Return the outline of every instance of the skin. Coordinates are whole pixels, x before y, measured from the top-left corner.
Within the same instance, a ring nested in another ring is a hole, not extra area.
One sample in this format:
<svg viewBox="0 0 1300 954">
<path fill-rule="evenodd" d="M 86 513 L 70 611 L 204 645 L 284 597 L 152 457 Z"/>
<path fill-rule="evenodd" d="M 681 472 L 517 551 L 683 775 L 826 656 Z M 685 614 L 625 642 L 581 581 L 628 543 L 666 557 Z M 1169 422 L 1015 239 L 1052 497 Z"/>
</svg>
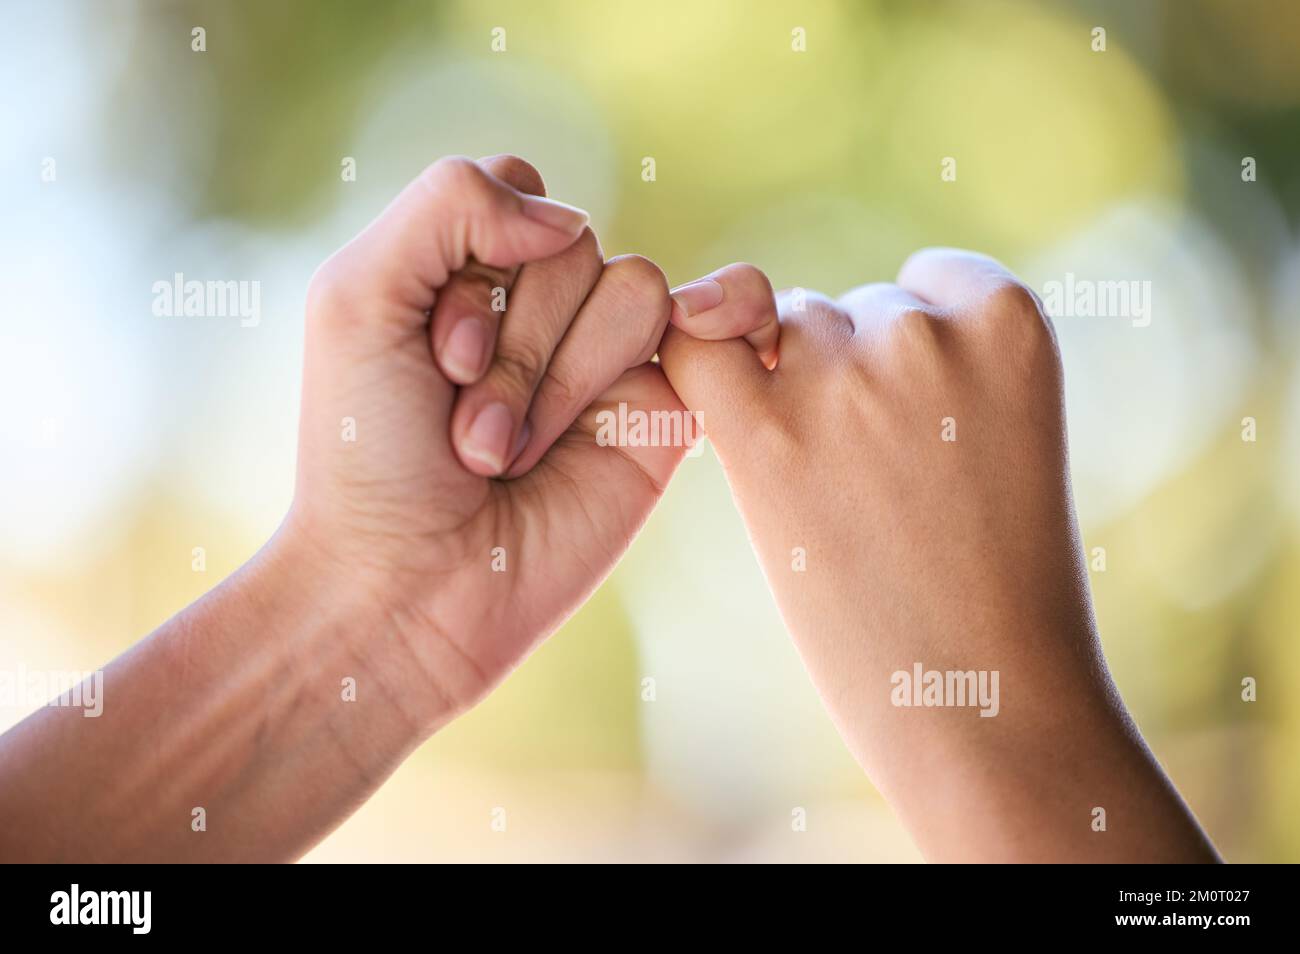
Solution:
<svg viewBox="0 0 1300 954">
<path fill-rule="evenodd" d="M 622 402 L 639 411 L 702 410 L 783 614 L 843 736 L 930 857 L 939 860 L 1213 860 L 1214 853 L 1124 714 L 1097 645 L 1068 487 L 1058 359 L 1050 329 L 1030 294 L 989 260 L 932 251 L 911 260 L 896 286 L 868 286 L 835 303 L 818 296 L 801 312 L 751 265 L 726 266 L 671 295 L 655 265 L 634 255 L 605 261 L 581 211 L 545 200 L 538 172 L 516 157 L 439 160 L 368 228 L 318 270 L 309 289 L 298 476 L 293 505 L 278 533 L 243 569 L 105 668 L 103 715 L 86 720 L 79 709 L 43 707 L 0 739 L 0 858 L 13 861 L 280 861 L 298 858 L 357 808 L 424 739 L 481 699 L 597 588 L 637 533 L 687 448 L 600 446 L 595 415 Z M 971 710 L 901 710 L 889 704 L 889 673 L 918 659 L 931 668 L 998 668 L 1006 695 L 998 718 L 978 719 Z M 1091 805 L 1107 807 L 1111 828 L 1101 837 L 1087 827 Z M 938 419 L 957 417 L 959 442 L 938 443 Z M 807 570 L 790 572 L 790 548 L 806 548 Z M 343 681 L 354 680 L 356 703 L 342 702 Z M 206 831 L 192 828 L 196 808 L 205 812 Z"/>
<path fill-rule="evenodd" d="M 700 411 L 785 622 L 842 737 L 929 859 L 936 861 L 1215 861 L 1215 851 L 1141 739 L 1109 676 L 1098 640 L 1069 483 L 1060 358 L 1053 330 L 1034 294 L 991 258 L 933 248 L 909 258 L 894 284 L 863 285 L 836 301 L 814 293 L 773 295 L 762 276 L 746 275 L 748 287 L 696 319 L 675 312 L 660 358 L 675 390 L 691 410 Z M 999 671 L 999 712 L 982 718 L 976 708 L 895 706 L 892 675 L 919 662 L 926 670 Z M 767 371 L 744 343 L 726 339 L 726 328 L 766 326 L 780 324 L 780 355 L 775 371 Z M 1106 832 L 1091 828 L 1096 806 L 1106 809 Z"/>
<path fill-rule="evenodd" d="M 605 262 L 583 212 L 526 197 L 544 191 L 536 169 L 511 156 L 477 162 L 442 159 L 409 186 L 370 227 L 318 269 L 309 288 L 297 486 L 292 508 L 274 538 L 238 573 L 105 668 L 103 716 L 86 720 L 76 708 L 43 708 L 0 738 L 0 856 L 8 860 L 290 860 L 301 855 L 357 808 L 416 746 L 483 697 L 596 589 L 634 538 L 687 447 L 600 447 L 595 440 L 597 411 L 625 401 L 631 409 L 682 411 L 653 356 L 670 315 L 669 291 L 658 267 L 634 255 Z M 476 368 L 447 350 L 455 325 L 479 321 L 491 332 L 491 349 Z M 497 402 L 506 409 L 499 451 L 472 429 L 477 412 Z M 491 308 L 495 288 L 507 290 L 506 319 Z M 342 679 L 356 680 L 357 703 L 342 703 Z M 206 810 L 207 832 L 191 831 L 193 808 Z M 356 441 L 342 439 L 346 418 L 355 421 Z"/>
</svg>

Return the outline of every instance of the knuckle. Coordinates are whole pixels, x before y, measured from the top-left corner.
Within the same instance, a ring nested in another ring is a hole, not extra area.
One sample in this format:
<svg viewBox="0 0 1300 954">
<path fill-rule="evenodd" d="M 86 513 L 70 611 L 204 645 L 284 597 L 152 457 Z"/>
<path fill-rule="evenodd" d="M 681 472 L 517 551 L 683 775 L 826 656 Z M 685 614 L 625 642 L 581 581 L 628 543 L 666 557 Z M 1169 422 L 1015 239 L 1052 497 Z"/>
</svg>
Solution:
<svg viewBox="0 0 1300 954">
<path fill-rule="evenodd" d="M 840 303 L 831 299 L 819 292 L 800 287 L 783 290 L 775 295 L 774 300 L 777 315 L 782 321 L 808 319 L 830 319 L 847 322 L 851 321 L 850 315 Z M 759 304 L 755 298 L 754 305 Z"/>
<path fill-rule="evenodd" d="M 932 380 L 937 377 L 942 378 L 955 354 L 951 320 L 921 307 L 904 305 L 887 321 L 883 349 L 867 348 L 866 353 L 877 358 L 854 367 L 854 375 L 867 384 L 868 392 L 876 386 L 871 382 L 877 374 L 883 371 L 899 380 Z"/>
<path fill-rule="evenodd" d="M 736 331 L 747 332 L 758 327 L 775 314 L 776 297 L 766 273 L 754 265 L 738 261 L 720 269 L 717 275 L 725 275 L 728 299 L 731 304 L 732 313 L 737 319 Z M 809 303 L 809 296 L 805 296 L 805 304 Z"/>
<path fill-rule="evenodd" d="M 748 294 L 760 300 L 774 297 L 772 286 L 765 272 L 756 266 L 746 262 L 735 262 L 718 271 L 726 274 L 729 279 Z"/>
<path fill-rule="evenodd" d="M 1049 319 L 1038 297 L 1030 288 L 1018 282 L 1005 282 L 990 291 L 979 304 L 979 313 L 986 327 L 993 329 L 1000 341 L 1019 350 L 1028 350 L 1041 357 L 1059 360 L 1056 338 Z"/>
<path fill-rule="evenodd" d="M 480 161 L 480 166 L 497 178 L 521 192 L 537 195 L 545 195 L 545 183 L 540 173 L 531 163 L 516 155 L 507 153 L 487 157 Z"/>
<path fill-rule="evenodd" d="M 900 279 L 905 275 L 928 271 L 943 272 L 952 267 L 969 260 L 972 254 L 964 249 L 952 246 L 934 245 L 920 247 L 910 253 L 899 268 L 898 275 Z"/>
<path fill-rule="evenodd" d="M 633 359 L 636 364 L 649 360 L 657 349 L 663 328 L 667 323 L 671 309 L 667 279 L 659 266 L 649 259 L 639 255 L 626 255 L 617 257 L 606 264 L 606 273 L 619 284 L 622 301 L 637 320 L 637 326 L 645 332 Z"/>
<path fill-rule="evenodd" d="M 629 254 L 615 257 L 605 264 L 605 269 L 610 278 L 624 286 L 633 293 L 649 296 L 662 292 L 666 298 L 668 289 L 666 279 L 661 269 L 649 259 L 641 255 Z"/>
<path fill-rule="evenodd" d="M 662 270 L 652 261 L 640 255 L 622 255 L 605 263 L 603 279 L 611 282 L 622 304 L 638 313 L 654 315 L 656 322 L 661 318 L 666 320 L 670 306 L 668 285 Z"/>
<path fill-rule="evenodd" d="M 905 307 L 896 314 L 891 325 L 894 339 L 904 347 L 929 349 L 937 343 L 939 324 L 942 319 L 921 308 Z"/>
<path fill-rule="evenodd" d="M 354 284 L 348 277 L 350 270 L 345 256 L 341 253 L 335 253 L 319 265 L 309 280 L 306 297 L 307 312 L 318 320 L 330 320 L 331 316 L 339 314 L 340 306 L 344 304 L 348 291 Z"/>
<path fill-rule="evenodd" d="M 425 169 L 421 176 L 421 180 L 434 191 L 463 191 L 481 188 L 483 183 L 484 171 L 476 162 L 464 156 L 447 156 L 439 159 Z"/>
<path fill-rule="evenodd" d="M 532 395 L 543 372 L 545 362 L 542 357 L 526 347 L 517 344 L 504 346 L 499 344 L 493 362 L 490 374 L 496 385 L 516 400 L 525 401 Z"/>
<path fill-rule="evenodd" d="M 331 256 L 317 267 L 308 282 L 307 295 L 309 303 L 330 300 L 337 295 L 340 283 L 339 268 L 336 256 Z"/>
<path fill-rule="evenodd" d="M 896 323 L 901 327 L 909 331 L 917 333 L 932 333 L 935 322 L 939 320 L 935 315 L 923 308 L 912 306 L 907 306 L 900 309 L 896 317 Z"/>
<path fill-rule="evenodd" d="M 554 362 L 545 369 L 539 392 L 545 392 L 548 399 L 555 404 L 566 409 L 582 409 L 589 401 L 589 397 L 580 390 L 568 371 L 558 371 Z"/>
<path fill-rule="evenodd" d="M 1032 326 L 1040 323 L 1043 315 L 1036 295 L 1026 286 L 1017 282 L 1001 282 L 987 292 L 979 304 L 978 309 L 981 317 L 991 320 L 999 320 Z"/>
</svg>

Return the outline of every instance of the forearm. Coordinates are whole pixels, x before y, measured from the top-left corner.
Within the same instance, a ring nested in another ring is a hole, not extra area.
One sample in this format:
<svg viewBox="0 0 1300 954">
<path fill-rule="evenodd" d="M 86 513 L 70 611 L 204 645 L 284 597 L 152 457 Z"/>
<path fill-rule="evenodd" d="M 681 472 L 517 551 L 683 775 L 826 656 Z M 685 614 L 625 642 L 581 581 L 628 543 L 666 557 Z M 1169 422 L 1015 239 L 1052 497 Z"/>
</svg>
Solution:
<svg viewBox="0 0 1300 954">
<path fill-rule="evenodd" d="M 760 560 L 776 587 L 778 604 L 809 671 L 849 748 L 931 861 L 1215 861 L 1215 851 L 1141 739 L 1113 685 L 1099 645 L 1086 579 L 1077 563 L 1071 516 L 1059 508 L 1037 547 L 1002 543 L 996 565 L 977 553 L 953 552 L 978 533 L 953 534 L 924 515 L 906 515 L 894 523 L 864 528 L 823 523 L 810 532 L 796 514 L 781 518 L 761 539 L 808 541 L 809 552 L 836 555 L 791 574 L 783 548 L 760 546 Z M 885 534 L 885 560 L 872 564 L 861 542 Z M 746 493 L 737 496 L 750 524 L 764 520 Z M 904 598 L 901 587 L 928 580 L 919 598 Z M 891 575 L 904 582 L 886 590 L 872 584 Z"/>
<path fill-rule="evenodd" d="M 1113 687 L 1094 637 L 1073 626 L 1033 645 L 992 651 L 963 646 L 924 653 L 941 675 L 970 673 L 981 691 L 955 700 L 942 692 L 936 700 L 914 690 L 914 678 L 891 681 L 886 673 L 900 669 L 868 654 L 862 668 L 880 675 L 853 687 L 831 702 L 848 744 L 930 861 L 1217 862 L 1215 851 L 1142 739 Z M 996 661 L 996 674 L 972 672 L 971 659 Z"/>
<path fill-rule="evenodd" d="M 942 717 L 892 740 L 898 753 L 877 771 L 881 787 L 927 858 L 934 861 L 1181 863 L 1218 861 L 1219 857 L 1118 702 L 1080 695 L 1058 697 L 1046 705 L 1009 703 L 998 717 L 956 727 Z"/>
<path fill-rule="evenodd" d="M 13 861 L 289 860 L 300 856 L 359 805 L 418 744 L 450 717 L 455 708 L 422 677 L 427 659 L 417 661 L 382 607 L 360 587 L 324 574 L 281 536 L 221 586 L 159 628 L 104 670 L 102 716 L 85 719 L 80 709 L 45 707 L 0 738 L 0 857 Z M 355 679 L 355 703 L 345 683 Z"/>
</svg>

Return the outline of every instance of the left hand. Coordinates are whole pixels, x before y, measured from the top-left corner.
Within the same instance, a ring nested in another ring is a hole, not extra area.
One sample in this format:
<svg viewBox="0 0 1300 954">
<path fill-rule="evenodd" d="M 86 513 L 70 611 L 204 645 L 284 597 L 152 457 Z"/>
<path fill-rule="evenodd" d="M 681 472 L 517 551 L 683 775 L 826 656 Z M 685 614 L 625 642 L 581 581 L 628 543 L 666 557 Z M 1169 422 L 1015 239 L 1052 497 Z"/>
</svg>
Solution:
<svg viewBox="0 0 1300 954">
<path fill-rule="evenodd" d="M 473 704 L 581 604 L 611 570 L 657 501 L 687 446 L 598 446 L 596 413 L 625 403 L 631 412 L 685 414 L 653 357 L 670 314 L 668 287 L 658 267 L 631 255 L 605 262 L 591 229 L 544 229 L 519 209 L 544 189 L 538 172 L 517 157 L 498 157 L 477 163 L 455 158 L 435 164 L 359 237 L 319 269 L 310 294 L 298 488 L 285 532 L 297 552 L 314 554 L 323 574 L 364 592 L 403 635 L 404 669 L 432 682 L 451 711 L 429 714 L 440 720 Z M 356 442 L 340 440 L 340 420 L 354 420 Z M 505 314 L 492 308 L 506 297 Z"/>
</svg>

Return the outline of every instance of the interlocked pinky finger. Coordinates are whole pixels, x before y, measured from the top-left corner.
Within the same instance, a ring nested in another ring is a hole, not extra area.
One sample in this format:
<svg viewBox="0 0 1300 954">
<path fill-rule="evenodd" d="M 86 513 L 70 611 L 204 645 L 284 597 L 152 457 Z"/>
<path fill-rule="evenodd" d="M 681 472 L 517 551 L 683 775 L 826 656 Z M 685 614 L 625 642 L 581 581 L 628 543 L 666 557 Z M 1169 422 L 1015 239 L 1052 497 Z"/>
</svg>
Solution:
<svg viewBox="0 0 1300 954">
<path fill-rule="evenodd" d="M 777 363 L 780 328 L 772 286 L 765 273 L 753 265 L 737 263 L 721 268 L 695 281 L 674 289 L 672 293 L 673 305 L 671 320 L 674 325 L 693 337 L 705 340 L 723 340 L 743 337 L 749 342 L 764 365 L 771 370 Z"/>
</svg>

